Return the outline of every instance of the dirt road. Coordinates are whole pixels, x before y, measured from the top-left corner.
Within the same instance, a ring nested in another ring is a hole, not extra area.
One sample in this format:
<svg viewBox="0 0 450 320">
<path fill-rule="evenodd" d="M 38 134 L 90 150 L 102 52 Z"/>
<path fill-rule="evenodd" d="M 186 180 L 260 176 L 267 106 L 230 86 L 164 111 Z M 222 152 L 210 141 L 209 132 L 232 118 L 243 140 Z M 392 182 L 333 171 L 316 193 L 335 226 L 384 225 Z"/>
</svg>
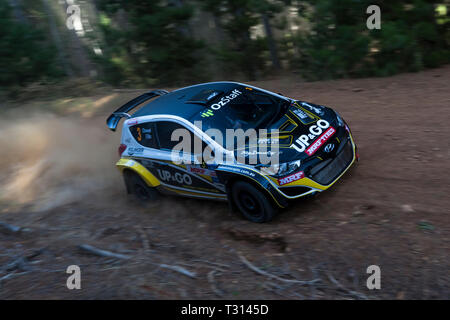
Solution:
<svg viewBox="0 0 450 320">
<path fill-rule="evenodd" d="M 362 299 L 450 299 L 450 241 L 449 224 L 450 148 L 450 66 L 415 74 L 405 74 L 387 78 L 348 80 L 308 83 L 287 79 L 259 82 L 255 85 L 292 97 L 333 107 L 346 119 L 353 132 L 362 159 L 333 188 L 315 198 L 296 202 L 269 224 L 254 224 L 230 213 L 225 203 L 172 198 L 141 208 L 126 198 L 120 178 L 113 166 L 119 135 L 108 133 L 103 118 L 112 107 L 100 109 L 92 117 L 82 120 L 71 117 L 39 118 L 31 124 L 20 120 L 4 123 L 0 139 L 0 147 L 7 155 L 0 170 L 1 193 L 11 195 L 0 202 L 0 221 L 24 228 L 16 232 L 0 225 L 0 299 L 32 298 L 107 299 L 119 298 L 156 299 L 219 299 Z M 129 259 L 117 260 L 84 254 L 77 246 L 85 244 L 129 256 Z M 82 290 L 67 290 L 66 267 L 75 264 L 82 268 Z M 381 269 L 381 290 L 368 290 L 366 268 L 377 264 Z M 284 279 L 317 280 L 303 284 L 287 282 L 255 272 L 252 267 Z M 194 274 L 189 276 L 160 265 L 178 266 Z M 27 139 L 11 143 L 12 137 L 22 137 L 25 131 Z"/>
</svg>

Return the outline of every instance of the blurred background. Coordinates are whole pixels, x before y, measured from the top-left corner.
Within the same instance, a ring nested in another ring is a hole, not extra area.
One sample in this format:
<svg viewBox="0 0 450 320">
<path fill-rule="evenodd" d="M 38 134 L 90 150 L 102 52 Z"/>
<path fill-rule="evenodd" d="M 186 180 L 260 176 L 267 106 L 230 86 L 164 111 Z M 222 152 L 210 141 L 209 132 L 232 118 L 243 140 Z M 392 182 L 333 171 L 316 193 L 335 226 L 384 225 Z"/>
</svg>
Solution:
<svg viewBox="0 0 450 320">
<path fill-rule="evenodd" d="M 382 1 L 378 0 L 191 0 L 0 0 L 0 209 L 0 299 L 58 298 L 77 299 L 325 299 L 450 299 L 450 276 L 449 173 L 450 37 L 449 0 Z M 269 224 L 253 224 L 228 211 L 228 204 L 170 197 L 142 208 L 127 198 L 121 177 L 115 166 L 121 130 L 112 134 L 105 125 L 106 116 L 126 102 L 151 88 L 171 89 L 213 80 L 235 80 L 336 109 L 350 125 L 362 160 L 332 188 L 315 198 L 296 201 Z M 75 264 L 82 269 L 82 290 L 68 290 L 66 268 Z M 367 290 L 367 266 L 378 265 L 381 269 L 381 290 Z M 377 4 L 381 11 L 380 29 L 367 28 L 368 6 Z M 93 254 L 85 245 L 108 251 L 116 256 Z"/>
<path fill-rule="evenodd" d="M 22 87 L 32 84 L 46 84 L 79 78 L 89 79 L 117 87 L 146 87 L 166 85 L 177 86 L 192 83 L 233 77 L 245 80 L 257 80 L 285 73 L 294 74 L 306 80 L 383 76 L 434 68 L 449 62 L 449 28 L 448 1 L 418 0 L 411 1 L 333 0 L 308 1 L 278 0 L 200 0 L 196 1 L 172 0 L 157 1 L 78 0 L 2 0 L 0 4 L 1 44 L 0 66 L 1 70 L 0 85 L 3 91 L 18 95 Z M 380 30 L 366 28 L 367 8 L 373 4 L 381 6 L 382 26 Z"/>
</svg>

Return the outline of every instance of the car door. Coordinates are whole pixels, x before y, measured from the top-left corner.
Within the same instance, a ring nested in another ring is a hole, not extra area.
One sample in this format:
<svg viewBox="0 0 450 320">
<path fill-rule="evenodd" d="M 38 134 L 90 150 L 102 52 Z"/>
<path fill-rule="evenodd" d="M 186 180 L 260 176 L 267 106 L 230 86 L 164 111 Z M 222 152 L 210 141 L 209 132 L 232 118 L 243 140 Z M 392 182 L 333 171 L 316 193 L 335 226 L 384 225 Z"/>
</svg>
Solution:
<svg viewBox="0 0 450 320">
<path fill-rule="evenodd" d="M 211 197 L 217 197 L 221 198 L 225 193 L 225 188 L 218 179 L 213 166 L 197 161 L 200 157 L 204 149 L 209 145 L 200 137 L 185 126 L 176 121 L 164 120 L 158 120 L 153 123 L 157 151 L 148 160 L 143 163 L 161 183 L 163 187 L 170 191 L 196 196 Z M 189 139 L 191 148 L 178 151 L 174 151 L 179 143 L 183 142 L 184 138 Z M 174 132 L 177 133 L 183 133 L 183 138 L 175 139 L 177 135 L 172 136 Z M 199 149 L 194 151 L 193 145 L 201 146 Z"/>
</svg>

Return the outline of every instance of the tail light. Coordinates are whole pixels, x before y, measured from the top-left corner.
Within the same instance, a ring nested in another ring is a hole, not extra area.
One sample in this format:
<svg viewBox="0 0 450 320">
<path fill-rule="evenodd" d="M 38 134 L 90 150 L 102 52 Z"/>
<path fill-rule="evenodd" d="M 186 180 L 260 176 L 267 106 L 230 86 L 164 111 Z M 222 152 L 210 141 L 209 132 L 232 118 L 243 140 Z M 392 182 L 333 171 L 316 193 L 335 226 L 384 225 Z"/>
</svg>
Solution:
<svg viewBox="0 0 450 320">
<path fill-rule="evenodd" d="M 124 144 L 120 144 L 120 146 L 118 148 L 119 157 L 121 157 L 124 151 L 126 150 L 127 146 Z"/>
</svg>

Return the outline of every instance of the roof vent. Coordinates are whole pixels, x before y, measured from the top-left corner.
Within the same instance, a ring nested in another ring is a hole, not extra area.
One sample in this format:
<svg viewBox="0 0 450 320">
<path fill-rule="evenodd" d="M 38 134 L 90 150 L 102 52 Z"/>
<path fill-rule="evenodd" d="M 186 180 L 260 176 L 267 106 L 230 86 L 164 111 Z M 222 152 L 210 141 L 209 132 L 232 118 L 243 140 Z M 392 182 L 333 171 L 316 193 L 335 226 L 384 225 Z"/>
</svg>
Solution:
<svg viewBox="0 0 450 320">
<path fill-rule="evenodd" d="M 206 89 L 201 91 L 189 99 L 186 103 L 195 104 L 207 105 L 208 103 L 218 97 L 224 93 L 223 91 Z"/>
</svg>

